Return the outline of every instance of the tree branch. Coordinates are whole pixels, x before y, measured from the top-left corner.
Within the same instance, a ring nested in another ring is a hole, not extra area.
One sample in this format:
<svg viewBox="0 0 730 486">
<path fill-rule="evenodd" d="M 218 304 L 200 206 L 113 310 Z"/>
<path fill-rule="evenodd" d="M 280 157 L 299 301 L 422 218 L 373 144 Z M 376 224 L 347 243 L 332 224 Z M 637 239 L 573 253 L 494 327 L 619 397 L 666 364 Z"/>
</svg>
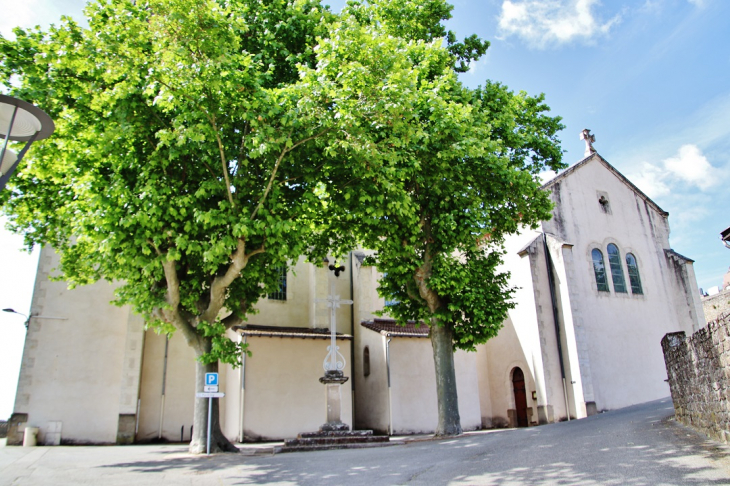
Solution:
<svg viewBox="0 0 730 486">
<path fill-rule="evenodd" d="M 301 145 L 326 133 L 330 129 L 325 129 L 317 134 L 313 135 L 298 142 L 292 145 L 292 147 L 283 149 L 277 160 L 266 188 L 257 206 L 249 219 L 253 220 L 263 204 L 270 191 L 277 172 L 281 162 L 286 154 Z"/>
<path fill-rule="evenodd" d="M 171 309 L 162 309 L 161 312 L 165 318 L 164 320 L 174 325 L 182 334 L 188 344 L 197 350 L 200 344 L 199 337 L 196 330 L 189 321 L 184 318 L 180 311 L 180 282 L 177 273 L 176 266 L 176 262 L 167 260 L 165 254 L 162 254 L 162 263 L 167 284 L 167 295 L 166 300 Z"/>
<path fill-rule="evenodd" d="M 233 313 L 228 316 L 222 320 L 223 325 L 224 325 L 226 330 L 228 330 L 235 326 L 240 325 L 245 321 Z M 242 305 L 245 305 L 245 302 L 242 302 Z"/>
<path fill-rule="evenodd" d="M 222 166 L 223 173 L 226 185 L 226 189 L 229 201 L 232 207 L 235 207 L 235 203 L 232 196 L 230 180 L 229 179 L 227 165 L 226 161 L 225 152 L 217 127 L 214 115 L 210 115 L 206 112 L 206 116 L 211 124 L 213 128 L 216 138 L 219 150 Z"/>
<path fill-rule="evenodd" d="M 231 262 L 224 274 L 215 277 L 211 285 L 210 294 L 210 301 L 206 310 L 200 316 L 200 320 L 209 323 L 213 323 L 217 317 L 224 304 L 226 291 L 230 285 L 240 274 L 247 264 L 248 258 L 245 252 L 246 244 L 244 239 L 239 238 L 236 249 L 231 256 Z"/>
</svg>

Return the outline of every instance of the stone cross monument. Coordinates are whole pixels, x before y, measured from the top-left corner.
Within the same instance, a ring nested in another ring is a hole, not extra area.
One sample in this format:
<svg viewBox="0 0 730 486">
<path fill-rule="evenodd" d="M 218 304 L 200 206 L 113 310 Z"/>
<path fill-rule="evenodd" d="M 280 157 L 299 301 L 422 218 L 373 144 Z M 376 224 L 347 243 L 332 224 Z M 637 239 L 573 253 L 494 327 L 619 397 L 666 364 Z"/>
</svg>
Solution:
<svg viewBox="0 0 730 486">
<path fill-rule="evenodd" d="M 323 365 L 325 375 L 318 380 L 326 386 L 327 422 L 320 427 L 320 431 L 349 431 L 349 426 L 341 421 L 341 385 L 348 381 L 348 377 L 344 376 L 343 370 L 346 364 L 344 356 L 340 353 L 336 341 L 336 310 L 343 304 L 352 305 L 354 301 L 340 299 L 340 295 L 335 295 L 335 287 L 332 283 L 330 293 L 326 299 L 315 299 L 316 303 L 326 303 L 330 310 L 330 327 L 331 341 Z"/>
<path fill-rule="evenodd" d="M 342 406 L 341 385 L 348 381 L 343 372 L 346 364 L 344 356 L 340 353 L 336 340 L 336 311 L 342 305 L 352 305 L 354 301 L 341 299 L 339 295 L 335 295 L 335 286 L 333 282 L 330 286 L 330 293 L 326 299 L 315 299 L 315 303 L 325 303 L 330 310 L 330 344 L 323 365 L 325 375 L 318 380 L 325 385 L 326 411 L 326 421 L 317 432 L 305 432 L 298 434 L 297 438 L 285 440 L 282 451 L 316 450 L 358 447 L 364 444 L 376 444 L 389 442 L 389 436 L 375 436 L 372 430 L 353 430 L 341 420 L 341 410 Z M 346 270 L 344 266 L 329 265 L 329 270 L 334 271 L 335 277 Z"/>
</svg>

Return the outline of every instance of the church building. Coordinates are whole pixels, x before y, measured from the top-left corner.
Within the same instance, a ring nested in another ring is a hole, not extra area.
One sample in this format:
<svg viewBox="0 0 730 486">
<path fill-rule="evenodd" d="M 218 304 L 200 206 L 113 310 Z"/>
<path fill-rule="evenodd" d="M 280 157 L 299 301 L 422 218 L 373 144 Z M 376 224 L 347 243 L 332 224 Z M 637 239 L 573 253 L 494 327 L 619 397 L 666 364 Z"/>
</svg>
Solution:
<svg viewBox="0 0 730 486">
<path fill-rule="evenodd" d="M 683 331 L 689 334 L 706 324 L 691 260 L 670 249 L 668 214 L 593 150 L 591 134 L 583 131 L 587 144 L 585 158 L 543 185 L 554 203 L 553 218 L 507 239 L 503 270 L 510 271 L 516 307 L 511 310 L 499 335 L 470 353 L 459 351 L 455 354 L 460 416 L 464 430 L 497 427 L 522 427 L 580 418 L 603 411 L 670 396 L 660 342 L 665 333 Z M 239 369 L 220 365 L 222 431 L 233 441 L 281 440 L 318 429 L 326 420 L 324 387 L 319 381 L 330 342 L 330 309 L 321 302 L 331 294 L 353 302 L 335 309 L 336 342 L 348 381 L 342 387 L 342 421 L 356 429 L 372 429 L 381 434 L 430 433 L 437 424 L 435 373 L 427 326 L 400 326 L 373 313 L 388 307 L 377 291 L 379 272 L 367 263 L 367 251 L 352 251 L 345 262 L 345 272 L 338 278 L 325 268 L 299 261 L 287 272 L 282 272 L 280 291 L 259 302 L 248 323 L 230 331 L 230 338 L 246 343 L 252 356 L 243 355 Z M 10 421 L 8 444 L 19 443 L 26 425 L 40 428 L 39 443 L 120 443 L 190 440 L 195 390 L 195 355 L 178 333 L 169 338 L 144 329 L 144 322 L 128 308 L 111 306 L 115 284 L 102 282 L 68 291 L 65 283 L 48 279 L 59 259 L 50 247 L 41 251 L 13 416 Z"/>
</svg>

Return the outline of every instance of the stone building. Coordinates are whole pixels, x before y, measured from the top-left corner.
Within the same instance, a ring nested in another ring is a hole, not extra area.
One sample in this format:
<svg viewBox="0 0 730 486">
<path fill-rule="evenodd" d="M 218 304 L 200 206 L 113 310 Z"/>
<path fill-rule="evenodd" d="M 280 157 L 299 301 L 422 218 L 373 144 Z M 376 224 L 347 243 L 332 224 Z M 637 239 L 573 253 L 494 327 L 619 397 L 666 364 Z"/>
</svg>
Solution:
<svg viewBox="0 0 730 486">
<path fill-rule="evenodd" d="M 705 324 L 691 260 L 670 249 L 668 215 L 599 155 L 591 147 L 585 158 L 544 185 L 555 204 L 552 220 L 508 238 L 504 268 L 510 271 L 516 302 L 498 336 L 471 353 L 457 352 L 456 363 L 460 411 L 464 428 L 526 426 L 580 417 L 669 395 L 660 342 L 666 333 L 683 331 L 689 334 Z M 386 305 L 377 294 L 378 269 L 363 264 L 365 252 L 350 253 L 344 278 L 335 279 L 329 271 L 300 261 L 283 277 L 285 291 L 260 302 L 248 325 L 231 332 L 230 338 L 247 342 L 252 353 L 237 370 L 221 365 L 221 414 L 224 433 L 233 440 L 281 439 L 317 429 L 325 420 L 323 386 L 318 382 L 329 342 L 329 309 L 315 301 L 324 298 L 334 284 L 336 293 L 355 302 L 337 309 L 338 346 L 346 359 L 349 382 L 343 385 L 343 421 L 358 428 L 370 428 L 383 433 L 432 432 L 437 422 L 433 361 L 426 327 L 396 327 L 392 321 L 374 317 Z M 128 309 L 109 305 L 115 286 L 105 282 L 72 290 L 48 278 L 59 258 L 47 247 L 41 253 L 31 313 L 57 319 L 30 318 L 9 440 L 13 444 L 25 424 L 40 427 L 40 443 L 59 437 L 65 443 L 105 443 L 158 440 L 189 441 L 194 395 L 194 355 L 178 334 L 169 339 L 144 329 L 143 322 Z"/>
<path fill-rule="evenodd" d="M 716 294 L 704 296 L 702 299 L 702 303 L 705 316 L 708 323 L 716 320 L 722 317 L 730 315 L 730 268 L 723 277 L 723 285 Z"/>
</svg>

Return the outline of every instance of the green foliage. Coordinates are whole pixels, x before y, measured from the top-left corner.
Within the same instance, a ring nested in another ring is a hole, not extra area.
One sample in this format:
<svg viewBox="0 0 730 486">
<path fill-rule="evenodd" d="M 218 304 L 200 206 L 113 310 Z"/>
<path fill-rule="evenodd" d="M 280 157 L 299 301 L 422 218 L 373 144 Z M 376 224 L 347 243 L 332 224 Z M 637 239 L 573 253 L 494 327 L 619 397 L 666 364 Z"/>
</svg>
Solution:
<svg viewBox="0 0 730 486">
<path fill-rule="evenodd" d="M 175 326 L 196 349 L 206 349 L 201 360 L 235 363 L 241 350 L 223 334 L 252 311 L 257 300 L 277 288 L 277 270 L 308 252 L 318 262 L 325 253 L 342 254 L 358 241 L 378 252 L 378 267 L 388 273 L 380 292 L 399 303 L 388 310 L 401 320 L 416 319 L 452 327 L 456 347 L 470 349 L 495 334 L 509 305 L 506 276 L 498 271 L 502 236 L 549 217 L 550 204 L 539 183 L 538 172 L 561 167 L 557 134 L 560 119 L 547 116 L 542 97 L 515 94 L 495 82 L 473 91 L 462 87 L 456 75 L 485 52 L 489 44 L 472 35 L 461 42 L 442 26 L 453 8 L 443 0 L 392 0 L 352 1 L 336 16 L 315 0 L 269 0 L 261 2 L 210 0 L 100 0 L 87 6 L 88 30 L 68 19 L 45 32 L 16 30 L 15 42 L 0 37 L 0 83 L 13 84 L 12 94 L 41 106 L 57 122 L 55 136 L 37 145 L 0 199 L 13 230 L 25 234 L 26 245 L 49 244 L 62 252 L 62 276 L 74 286 L 105 279 L 121 282 L 115 302 L 128 304 L 164 333 Z"/>
<path fill-rule="evenodd" d="M 68 19 L 45 32 L 16 30 L 16 41 L 0 38 L 0 81 L 9 85 L 12 76 L 18 81 L 11 94 L 41 106 L 56 121 L 57 131 L 50 140 L 37 144 L 18 176 L 0 197 L 13 229 L 24 234 L 27 245 L 48 244 L 61 251 L 61 276 L 73 286 L 87 284 L 103 278 L 120 282 L 115 303 L 132 305 L 154 327 L 168 333 L 171 325 L 188 331 L 188 342 L 197 343 L 195 335 L 214 340 L 211 353 L 202 359 L 234 362 L 238 348 L 222 335 L 230 324 L 252 312 L 255 302 L 278 284 L 274 268 L 297 260 L 324 232 L 323 202 L 313 190 L 321 152 L 313 141 L 327 131 L 323 108 L 300 81 L 300 67 L 316 65 L 315 44 L 335 16 L 314 0 L 251 2 L 233 1 L 153 0 L 138 2 L 103 0 L 87 6 L 88 30 Z M 222 286 L 222 301 L 214 300 L 214 285 L 228 274 L 233 277 Z M 165 272 L 167 262 L 174 262 L 172 275 Z M 224 326 L 217 318 L 232 313 Z"/>
<path fill-rule="evenodd" d="M 470 350 L 497 334 L 511 304 L 507 275 L 497 270 L 501 260 L 501 245 L 505 236 L 549 218 L 551 206 L 546 193 L 540 190 L 540 171 L 563 168 L 557 133 L 562 127 L 559 117 L 549 117 L 542 97 L 513 93 L 500 84 L 488 82 L 478 90 L 465 89 L 457 80 L 454 52 L 477 57 L 487 48 L 471 38 L 460 52 L 428 36 L 446 33 L 437 23 L 448 17 L 449 9 L 430 9 L 411 2 L 372 2 L 372 9 L 353 1 L 343 14 L 335 45 L 322 44 L 318 53 L 323 62 L 316 70 L 330 80 L 327 70 L 336 57 L 356 55 L 368 74 L 382 67 L 387 73 L 382 101 L 376 112 L 365 115 L 346 106 L 349 99 L 334 99 L 334 103 L 365 129 L 358 134 L 359 147 L 351 143 L 345 147 L 346 171 L 336 165 L 326 166 L 328 203 L 342 227 L 353 228 L 366 247 L 377 251 L 377 266 L 385 275 L 378 290 L 387 300 L 399 302 L 385 311 L 402 323 L 414 320 L 451 328 L 455 347 Z M 358 36 L 366 36 L 373 24 L 394 35 L 376 45 L 364 44 Z M 333 82 L 332 94 L 336 97 L 360 72 L 345 72 Z M 367 45 L 367 55 L 354 54 L 341 40 L 350 37 L 353 45 Z M 419 31 L 418 25 L 431 25 L 426 31 Z"/>
</svg>

